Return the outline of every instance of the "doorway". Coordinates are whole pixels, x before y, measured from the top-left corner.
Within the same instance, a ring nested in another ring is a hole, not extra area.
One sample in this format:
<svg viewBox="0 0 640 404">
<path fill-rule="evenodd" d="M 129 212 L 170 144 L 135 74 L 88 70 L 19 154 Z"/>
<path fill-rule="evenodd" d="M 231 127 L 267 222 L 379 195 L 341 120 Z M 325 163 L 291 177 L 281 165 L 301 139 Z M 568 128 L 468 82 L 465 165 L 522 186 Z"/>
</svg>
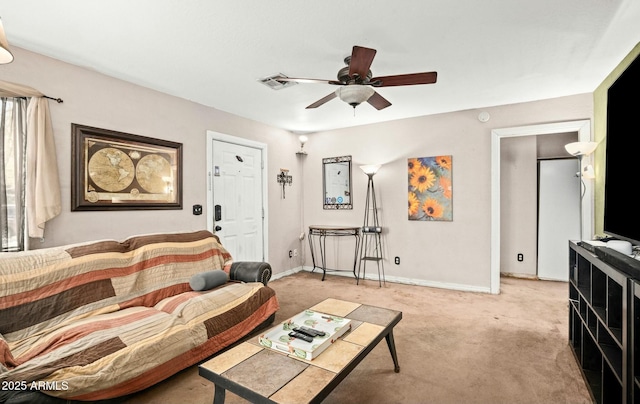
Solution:
<svg viewBox="0 0 640 404">
<path fill-rule="evenodd" d="M 492 175 L 491 186 L 491 255 L 490 288 L 491 293 L 496 294 L 500 293 L 500 250 L 501 246 L 500 223 L 501 206 L 500 199 L 500 161 L 501 157 L 500 144 L 502 139 L 512 137 L 578 132 L 578 141 L 591 141 L 591 124 L 590 120 L 573 121 L 508 128 L 491 130 L 491 171 Z M 584 196 L 581 202 L 582 208 L 583 237 L 587 234 L 592 234 L 592 208 L 593 192 L 591 184 L 586 182 Z"/>
<path fill-rule="evenodd" d="M 267 150 L 266 144 L 256 142 L 207 130 L 207 228 L 218 236 L 235 261 L 267 261 L 268 230 L 267 215 L 267 184 L 265 171 Z"/>
</svg>

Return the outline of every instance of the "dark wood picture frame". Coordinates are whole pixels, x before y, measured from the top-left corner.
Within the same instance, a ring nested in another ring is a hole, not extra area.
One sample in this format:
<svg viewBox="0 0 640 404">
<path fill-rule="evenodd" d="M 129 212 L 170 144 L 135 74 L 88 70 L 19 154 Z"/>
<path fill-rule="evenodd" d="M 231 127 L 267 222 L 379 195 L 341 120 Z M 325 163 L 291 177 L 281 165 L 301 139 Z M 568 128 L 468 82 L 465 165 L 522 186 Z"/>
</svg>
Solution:
<svg viewBox="0 0 640 404">
<path fill-rule="evenodd" d="M 174 142 L 71 123 L 72 142 L 71 211 L 123 210 L 182 209 L 182 144 Z"/>
</svg>

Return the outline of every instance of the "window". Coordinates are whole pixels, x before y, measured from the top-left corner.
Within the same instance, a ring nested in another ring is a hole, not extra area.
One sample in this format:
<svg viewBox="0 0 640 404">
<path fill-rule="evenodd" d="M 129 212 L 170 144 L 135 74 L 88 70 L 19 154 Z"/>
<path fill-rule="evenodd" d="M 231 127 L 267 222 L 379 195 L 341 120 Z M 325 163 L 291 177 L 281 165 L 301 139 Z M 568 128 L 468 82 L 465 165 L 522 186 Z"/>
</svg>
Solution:
<svg viewBox="0 0 640 404">
<path fill-rule="evenodd" d="M 1 251 L 17 251 L 24 250 L 24 230 L 25 226 L 24 201 L 25 176 L 26 132 L 26 114 L 27 100 L 23 98 L 3 98 L 0 101 L 0 171 L 0 217 Z"/>
</svg>

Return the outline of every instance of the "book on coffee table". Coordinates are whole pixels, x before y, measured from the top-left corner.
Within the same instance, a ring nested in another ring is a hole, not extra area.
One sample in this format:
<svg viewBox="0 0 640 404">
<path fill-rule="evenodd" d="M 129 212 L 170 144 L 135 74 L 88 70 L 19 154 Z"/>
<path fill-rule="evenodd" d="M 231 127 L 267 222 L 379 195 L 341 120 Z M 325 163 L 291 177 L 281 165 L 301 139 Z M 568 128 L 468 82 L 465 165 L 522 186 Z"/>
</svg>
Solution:
<svg viewBox="0 0 640 404">
<path fill-rule="evenodd" d="M 272 328 L 258 338 L 260 345 L 277 351 L 286 353 L 301 359 L 312 360 L 325 350 L 341 336 L 351 329 L 351 320 L 344 318 L 311 310 L 306 310 Z M 312 329 L 324 332 L 324 336 L 315 336 L 310 343 L 300 338 L 296 338 L 289 335 L 295 329 L 303 326 Z"/>
</svg>

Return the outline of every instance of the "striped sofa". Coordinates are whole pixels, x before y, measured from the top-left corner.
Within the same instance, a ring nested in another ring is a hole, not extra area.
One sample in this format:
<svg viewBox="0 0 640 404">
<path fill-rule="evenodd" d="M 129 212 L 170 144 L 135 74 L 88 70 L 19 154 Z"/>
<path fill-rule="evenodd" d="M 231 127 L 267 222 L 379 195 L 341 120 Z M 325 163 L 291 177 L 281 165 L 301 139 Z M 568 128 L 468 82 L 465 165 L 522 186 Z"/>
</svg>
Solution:
<svg viewBox="0 0 640 404">
<path fill-rule="evenodd" d="M 234 263 L 215 235 L 206 231 L 136 236 L 121 242 L 108 240 L 16 253 L 0 253 L 0 402 L 25 401 L 24 395 L 31 394 L 33 398 L 59 397 L 68 400 L 92 401 L 120 397 L 146 388 L 234 343 L 255 329 L 272 321 L 279 307 L 275 292 L 267 285 L 272 270 L 267 263 Z M 223 270 L 231 275 L 226 284 L 204 291 L 193 291 L 188 284 L 193 275 L 217 269 Z"/>
</svg>

